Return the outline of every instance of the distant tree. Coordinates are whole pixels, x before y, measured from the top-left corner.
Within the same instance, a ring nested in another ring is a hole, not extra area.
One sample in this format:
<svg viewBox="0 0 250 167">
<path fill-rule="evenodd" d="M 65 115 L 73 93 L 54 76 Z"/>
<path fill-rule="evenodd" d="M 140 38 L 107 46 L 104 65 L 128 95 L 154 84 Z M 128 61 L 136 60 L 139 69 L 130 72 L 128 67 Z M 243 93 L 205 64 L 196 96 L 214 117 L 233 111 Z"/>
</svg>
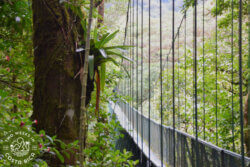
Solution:
<svg viewBox="0 0 250 167">
<path fill-rule="evenodd" d="M 98 21 L 98 26 L 101 26 L 104 22 L 104 9 L 105 5 L 103 4 L 105 4 L 105 0 L 101 0 L 101 2 L 99 6 L 98 7 L 98 12 L 99 16 Z"/>
</svg>

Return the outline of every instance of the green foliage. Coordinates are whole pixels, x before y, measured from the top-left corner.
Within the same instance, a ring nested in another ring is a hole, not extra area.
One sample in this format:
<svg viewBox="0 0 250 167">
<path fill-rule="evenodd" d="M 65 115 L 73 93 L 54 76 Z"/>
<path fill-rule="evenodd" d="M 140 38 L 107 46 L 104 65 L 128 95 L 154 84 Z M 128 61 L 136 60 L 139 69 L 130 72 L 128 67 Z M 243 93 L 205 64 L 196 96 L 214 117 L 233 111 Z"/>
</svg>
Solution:
<svg viewBox="0 0 250 167">
<path fill-rule="evenodd" d="M 7 131 L 11 130 L 16 129 L 16 130 L 21 129 L 29 131 L 35 139 L 39 144 L 39 149 L 37 153 L 37 157 L 32 161 L 30 165 L 48 166 L 44 158 L 48 158 L 52 156 L 56 156 L 63 164 L 64 161 L 64 157 L 70 158 L 69 152 L 70 153 L 75 153 L 75 150 L 79 149 L 78 148 L 78 141 L 75 141 L 71 143 L 67 144 L 60 140 L 56 138 L 56 136 L 51 137 L 48 135 L 46 135 L 45 131 L 42 130 L 38 133 L 36 133 L 34 128 L 32 126 L 33 124 L 37 124 L 36 120 L 34 121 L 30 120 L 28 114 L 29 116 L 29 112 L 21 112 L 15 113 L 1 112 L 3 117 L 1 118 L 0 123 L 0 130 L 1 128 L 0 135 L 0 145 L 2 148 L 1 144 L 2 144 L 1 140 L 3 140 L 3 133 L 2 135 L 3 130 Z M 1 161 L 0 162 L 0 166 L 12 165 L 3 160 Z M 0 151 L 0 157 L 2 157 L 1 153 Z"/>
<path fill-rule="evenodd" d="M 75 141 L 71 143 L 67 144 L 62 141 L 61 140 L 56 138 L 56 136 L 51 137 L 45 134 L 45 131 L 41 130 L 39 133 L 39 135 L 41 138 L 40 144 L 42 144 L 40 157 L 45 158 L 51 156 L 57 156 L 57 158 L 62 162 L 60 163 L 64 163 L 65 159 L 64 157 L 68 158 L 69 160 L 70 156 L 70 152 L 72 154 L 74 154 L 77 149 L 79 149 L 78 140 Z"/>
<path fill-rule="evenodd" d="M 64 157 L 70 158 L 70 153 L 75 153 L 75 150 L 79 148 L 77 139 L 75 142 L 74 142 L 67 144 L 60 140 L 56 138 L 56 136 L 51 137 L 47 135 L 46 135 L 44 131 L 40 131 L 40 138 L 43 140 L 40 140 L 40 143 L 42 147 L 40 149 L 40 153 L 39 157 L 44 158 L 48 157 L 55 156 L 62 162 L 60 163 L 64 163 L 65 159 Z M 38 159 L 42 162 L 43 160 L 38 158 L 34 161 L 37 162 L 38 160 Z"/>
<path fill-rule="evenodd" d="M 238 25 L 234 25 L 234 40 L 233 45 L 234 49 L 233 58 L 231 54 L 231 26 L 229 23 L 229 26 L 218 29 L 218 54 L 217 59 L 218 65 L 217 72 L 217 101 L 218 127 L 217 131 L 218 135 L 218 146 L 229 150 L 233 151 L 233 140 L 232 133 L 234 133 L 235 147 L 236 152 L 240 153 L 240 127 L 239 96 L 239 68 L 238 45 Z M 198 111 L 198 135 L 200 138 L 210 142 L 216 145 L 216 73 L 215 75 L 216 67 L 215 35 L 213 31 L 212 38 L 205 37 L 204 58 L 204 63 L 203 60 L 203 50 L 202 45 L 198 45 L 198 56 L 197 69 L 198 73 L 197 77 Z M 184 45 L 180 45 L 180 62 L 175 61 L 175 94 L 176 92 L 175 101 L 176 107 L 175 109 L 176 127 L 181 130 L 193 135 L 195 126 L 194 119 L 194 90 L 193 79 L 194 71 L 193 69 L 194 65 L 193 48 L 187 47 L 186 56 L 186 65 L 185 62 Z M 172 126 L 173 114 L 172 116 L 173 104 L 172 96 L 173 86 L 171 81 L 173 77 L 172 74 L 171 65 L 169 65 L 169 69 L 166 69 L 163 74 L 163 86 L 164 90 L 163 97 L 164 121 L 166 125 Z M 248 46 L 248 42 L 243 40 L 242 48 L 243 50 L 242 60 L 243 74 L 243 101 L 245 101 L 248 92 L 247 87 L 248 82 L 247 79 L 248 72 L 247 61 L 249 57 Z M 157 106 L 155 115 L 158 115 L 158 111 L 160 110 L 160 100 L 159 86 L 156 84 L 155 96 L 152 100 L 155 105 Z M 244 22 L 243 27 L 243 37 L 247 37 L 247 26 Z M 186 74 L 186 90 L 185 87 L 185 72 Z M 203 62 L 204 64 L 204 79 L 203 76 Z M 205 91 L 203 91 L 203 78 L 204 80 L 204 87 Z M 232 132 L 232 126 L 234 126 L 234 132 Z M 234 80 L 232 84 L 232 75 Z M 232 107 L 232 99 L 233 101 L 233 110 Z M 232 85 L 234 90 L 232 91 Z M 203 92 L 205 95 L 203 98 Z"/>
<path fill-rule="evenodd" d="M 105 63 L 110 62 L 117 66 L 122 66 L 123 68 L 127 73 L 127 75 L 129 75 L 126 69 L 123 64 L 117 61 L 117 57 L 122 59 L 123 60 L 131 61 L 132 63 L 132 60 L 125 56 L 124 55 L 125 49 L 129 48 L 130 46 L 117 45 L 111 46 L 110 45 L 110 41 L 114 39 L 116 35 L 119 31 L 116 31 L 112 33 L 107 32 L 102 35 L 100 35 L 101 37 L 98 36 L 98 30 L 94 28 L 93 35 L 93 39 L 91 39 L 90 44 L 90 48 L 89 65 L 89 74 L 91 78 L 94 78 L 95 73 L 93 72 L 96 71 L 100 74 L 101 81 L 100 79 L 100 83 L 102 91 L 104 89 L 106 74 L 106 67 Z"/>
<path fill-rule="evenodd" d="M 212 15 L 215 16 L 216 16 L 216 14 L 221 17 L 218 21 L 218 26 L 221 28 L 225 28 L 230 25 L 232 21 L 232 17 L 233 17 L 233 20 L 238 20 L 239 16 L 239 1 L 235 0 L 218 0 L 217 3 L 217 10 L 215 5 L 214 6 L 211 11 Z M 243 0 L 242 3 L 242 10 L 243 20 L 247 19 L 248 13 L 247 9 L 248 5 L 248 1 L 247 0 Z M 232 11 L 233 11 L 233 15 L 232 16 Z M 217 11 L 217 14 L 216 12 Z"/>
<path fill-rule="evenodd" d="M 37 158 L 33 161 L 31 165 L 37 165 L 44 167 L 48 166 L 45 159 L 56 156 L 62 163 L 65 162 L 65 158 L 70 158 L 70 154 L 75 154 L 78 148 L 78 141 L 67 144 L 53 136 L 48 135 L 42 130 L 37 134 L 32 126 L 35 122 L 29 118 L 32 114 L 32 98 L 34 78 L 34 74 L 32 36 L 32 17 L 31 4 L 29 0 L 11 0 L 9 1 L 0 1 L 0 66 L 0 130 L 4 129 L 20 127 L 21 123 L 25 125 L 21 127 L 34 133 L 41 146 Z M 109 99 L 113 100 L 116 98 L 113 93 L 112 90 L 117 84 L 122 75 L 116 68 L 121 64 L 115 58 L 129 59 L 123 56 L 123 52 L 128 47 L 111 45 L 111 41 L 114 39 L 118 32 L 108 33 L 107 28 L 99 29 L 95 29 L 96 36 L 91 41 L 91 52 L 93 56 L 89 58 L 89 75 L 93 78 L 95 74 L 95 69 L 100 70 L 101 89 L 103 90 L 101 107 L 100 108 L 100 116 L 99 120 L 107 120 L 103 122 L 98 122 L 94 115 L 94 104 L 95 98 L 93 97 L 90 111 L 93 112 L 89 119 L 95 121 L 90 125 L 96 128 L 89 132 L 88 147 L 85 151 L 87 156 L 86 165 L 91 166 L 95 164 L 102 164 L 106 166 L 133 166 L 137 163 L 128 159 L 133 155 L 128 151 L 121 152 L 114 149 L 114 140 L 120 136 L 116 130 L 120 128 L 113 118 L 109 122 L 106 105 Z M 77 5 L 72 3 L 74 1 L 59 1 L 62 3 L 76 14 L 81 20 L 81 24 L 85 33 L 87 23 L 85 17 L 88 10 L 87 5 L 88 1 L 78 1 Z M 0 166 L 10 166 L 10 164 L 4 164 L 4 160 L 0 159 Z M 93 14 L 97 17 L 97 11 Z M 82 5 L 84 12 L 80 9 Z M 108 62 L 114 62 L 111 64 Z M 108 63 L 108 69 L 106 63 Z M 99 34 L 97 35 L 97 30 Z M 2 156 L 0 152 L 0 157 Z"/>
<path fill-rule="evenodd" d="M 119 133 L 120 128 L 119 122 L 116 122 L 115 116 L 108 113 L 108 109 L 107 105 L 110 100 L 114 101 L 118 98 L 116 94 L 113 93 L 113 88 L 118 85 L 119 78 L 121 78 L 123 73 L 113 67 L 106 70 L 108 77 L 105 81 L 106 85 L 102 92 L 101 97 L 100 109 L 98 114 L 99 116 L 97 119 L 95 116 L 95 106 L 94 108 L 96 102 L 95 93 L 92 93 L 92 99 L 88 109 L 88 113 L 89 127 L 87 143 L 88 145 L 84 152 L 86 157 L 85 166 L 100 166 L 98 167 L 106 166 L 111 167 L 115 166 L 119 167 L 128 166 L 134 166 L 139 162 L 130 160 L 132 153 L 125 150 L 121 151 L 115 149 L 115 142 L 119 137 L 123 137 L 123 135 Z M 109 68 L 113 64 L 108 63 Z"/>
<path fill-rule="evenodd" d="M 118 121 L 116 123 L 114 118 L 110 118 L 109 122 L 108 123 L 101 121 L 103 122 L 96 122 L 96 123 L 92 125 L 94 130 L 90 135 L 89 133 L 88 144 L 92 146 L 84 150 L 85 154 L 87 157 L 85 164 L 87 166 L 106 166 L 110 167 L 117 166 L 123 167 L 124 166 L 134 166 L 137 162 L 128 159 L 132 156 L 132 153 L 125 150 L 122 152 L 118 151 L 120 150 L 115 150 L 115 145 L 114 141 L 120 137 L 124 137 L 116 131 L 120 129 Z M 102 117 L 106 122 L 108 118 L 104 118 L 108 116 L 105 111 L 105 113 L 101 113 Z"/>
<path fill-rule="evenodd" d="M 232 16 L 234 21 L 238 20 L 239 16 L 239 0 L 213 0 L 213 7 L 211 10 L 211 14 L 215 17 L 216 15 L 220 17 L 218 20 L 218 26 L 221 28 L 225 28 L 230 25 L 232 21 Z M 242 0 L 242 10 L 243 20 L 247 20 L 248 14 L 248 0 Z M 183 7 L 182 5 L 182 10 L 183 12 L 194 6 L 194 0 L 184 0 Z M 217 8 L 216 5 L 216 1 L 217 1 Z M 198 1 L 197 3 L 199 3 Z M 232 13 L 233 11 L 233 15 Z"/>
<path fill-rule="evenodd" d="M 57 156 L 61 161 L 65 161 L 61 155 L 65 155 L 74 150 L 78 148 L 77 143 L 66 144 L 55 137 L 47 136 L 44 131 L 40 131 L 40 133 L 36 133 L 34 128 L 32 126 L 35 122 L 30 119 L 32 112 L 32 100 L 34 73 L 32 41 L 32 20 L 31 16 L 32 14 L 30 1 L 26 0 L 12 0 L 10 1 L 1 1 L 0 4 L 0 57 L 0 131 L 4 130 L 20 128 L 20 124 L 25 124 L 21 127 L 32 132 L 42 146 L 39 151 L 38 156 L 32 163 L 33 165 L 37 164 L 42 167 L 48 164 L 42 159 L 47 156 Z M 9 166 L 3 160 L 0 160 L 0 166 Z M 0 157 L 2 156 L 0 151 Z"/>
<path fill-rule="evenodd" d="M 118 61 L 114 58 L 118 58 L 117 57 L 125 60 L 132 61 L 132 60 L 125 56 L 124 55 L 125 49 L 129 48 L 130 46 L 117 45 L 111 46 L 110 45 L 110 41 L 114 39 L 116 35 L 119 31 L 116 31 L 112 33 L 104 33 L 104 35 L 101 35 L 101 38 L 98 37 L 97 29 L 95 29 L 93 33 L 93 39 L 91 40 L 90 55 L 94 55 L 94 61 L 95 67 L 100 66 L 102 63 L 111 62 L 118 66 L 123 64 L 116 62 Z"/>
</svg>

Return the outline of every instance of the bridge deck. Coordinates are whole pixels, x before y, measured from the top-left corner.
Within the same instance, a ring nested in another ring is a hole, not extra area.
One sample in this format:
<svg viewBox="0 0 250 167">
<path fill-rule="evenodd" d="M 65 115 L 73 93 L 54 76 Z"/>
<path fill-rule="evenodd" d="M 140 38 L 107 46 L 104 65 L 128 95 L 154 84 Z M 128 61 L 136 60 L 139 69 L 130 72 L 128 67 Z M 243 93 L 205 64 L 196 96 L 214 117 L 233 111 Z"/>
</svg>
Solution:
<svg viewBox="0 0 250 167">
<path fill-rule="evenodd" d="M 137 132 L 136 129 L 134 129 L 132 124 L 128 119 L 124 112 L 123 112 L 121 108 L 118 104 L 112 103 L 111 104 L 111 105 L 116 115 L 118 120 L 119 120 L 120 124 L 128 133 L 140 149 L 141 150 L 143 150 L 144 156 L 145 154 L 148 159 L 149 157 L 149 151 L 148 142 L 143 142 L 142 141 L 141 134 L 138 133 Z M 151 151 L 150 154 L 150 159 L 151 163 L 152 163 L 156 166 L 160 166 L 161 164 L 160 155 L 157 154 Z M 137 134 L 138 134 L 138 141 L 137 138 Z M 166 167 L 165 164 L 164 167 Z M 132 126 L 132 130 L 131 128 Z M 143 147 L 142 144 L 143 143 Z"/>
</svg>

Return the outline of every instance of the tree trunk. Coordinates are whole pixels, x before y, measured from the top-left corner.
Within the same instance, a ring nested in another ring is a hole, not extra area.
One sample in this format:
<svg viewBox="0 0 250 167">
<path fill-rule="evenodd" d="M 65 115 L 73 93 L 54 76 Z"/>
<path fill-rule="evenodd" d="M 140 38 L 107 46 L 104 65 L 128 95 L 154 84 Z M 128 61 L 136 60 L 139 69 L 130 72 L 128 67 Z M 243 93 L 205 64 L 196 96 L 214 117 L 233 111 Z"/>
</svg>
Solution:
<svg viewBox="0 0 250 167">
<path fill-rule="evenodd" d="M 78 139 L 79 131 L 79 126 L 81 95 L 81 85 L 79 77 L 73 79 L 80 69 L 81 64 L 79 56 L 75 52 L 77 45 L 77 27 L 75 22 L 70 16 L 70 12 L 57 0 L 33 0 L 32 9 L 33 7 L 33 21 L 34 37 L 33 35 L 35 74 L 35 86 L 33 98 L 33 113 L 32 118 L 38 120 L 37 131 L 43 129 L 51 136 L 55 135 L 60 139 L 67 143 L 71 142 Z M 93 89 L 92 81 L 88 80 L 87 105 L 90 99 L 90 94 Z M 48 160 L 49 166 L 59 166 L 59 161 L 53 157 Z M 69 164 L 74 165 L 76 157 L 72 155 L 70 159 L 65 158 L 65 164 Z"/>
</svg>

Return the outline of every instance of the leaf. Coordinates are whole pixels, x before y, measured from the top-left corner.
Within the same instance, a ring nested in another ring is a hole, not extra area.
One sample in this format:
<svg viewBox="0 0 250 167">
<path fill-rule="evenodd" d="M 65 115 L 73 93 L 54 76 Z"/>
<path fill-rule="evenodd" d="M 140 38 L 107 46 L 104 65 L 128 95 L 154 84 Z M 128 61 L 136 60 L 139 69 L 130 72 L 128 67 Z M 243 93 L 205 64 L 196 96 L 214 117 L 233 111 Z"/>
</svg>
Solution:
<svg viewBox="0 0 250 167">
<path fill-rule="evenodd" d="M 111 61 L 114 65 L 119 66 L 119 64 L 114 58 L 108 57 L 107 59 L 103 59 L 105 60 L 101 62 L 106 62 Z"/>
<path fill-rule="evenodd" d="M 103 63 L 101 65 L 101 72 L 100 79 L 101 83 L 100 81 L 101 86 L 101 90 L 104 90 L 105 83 L 106 73 L 106 65 L 107 64 Z"/>
<path fill-rule="evenodd" d="M 77 140 L 76 140 L 73 142 L 68 144 L 67 147 L 67 148 L 71 148 L 69 150 L 69 152 L 72 148 L 77 149 L 79 148 L 79 144 L 78 146 L 79 141 Z"/>
<path fill-rule="evenodd" d="M 63 149 L 67 148 L 66 147 L 66 144 L 62 141 L 58 139 L 56 139 L 54 140 L 60 143 L 60 147 Z"/>
<path fill-rule="evenodd" d="M 108 57 L 107 54 L 104 49 L 99 49 L 100 52 L 103 57 L 106 58 Z"/>
<path fill-rule="evenodd" d="M 111 61 L 116 65 L 119 66 L 120 65 L 124 70 L 127 74 L 128 77 L 130 77 L 129 73 L 126 68 L 122 63 L 118 63 L 114 58 L 108 57 L 110 58 L 105 59 Z"/>
<path fill-rule="evenodd" d="M 115 55 L 120 57 L 121 58 L 131 62 L 135 62 L 133 60 L 127 57 L 120 53 L 113 51 L 107 51 L 105 52 L 109 55 Z"/>
<path fill-rule="evenodd" d="M 61 162 L 64 163 L 64 158 L 57 149 L 53 148 L 50 149 L 54 151 Z"/>
<path fill-rule="evenodd" d="M 86 26 L 87 28 L 86 19 L 82 19 L 84 20 L 80 20 L 82 21 L 80 22 L 83 29 L 84 34 L 82 35 L 85 36 L 86 36 L 87 30 Z"/>
<path fill-rule="evenodd" d="M 76 140 L 72 143 L 73 146 L 78 144 L 78 142 L 80 141 Z"/>
<path fill-rule="evenodd" d="M 101 42 L 110 34 L 108 33 L 107 33 L 103 35 L 100 41 L 95 41 L 95 46 L 97 49 L 101 48 Z"/>
<path fill-rule="evenodd" d="M 93 80 L 94 76 L 94 57 L 95 56 L 91 55 L 89 57 L 89 75 L 92 80 Z"/>
<path fill-rule="evenodd" d="M 95 27 L 94 32 L 93 38 L 95 43 L 99 42 L 98 41 L 98 40 L 97 27 L 96 29 Z"/>
<path fill-rule="evenodd" d="M 45 131 L 44 130 L 40 130 L 39 133 L 40 134 L 41 134 L 45 135 Z"/>
<path fill-rule="evenodd" d="M 78 48 L 77 47 L 76 52 L 81 52 L 86 49 L 83 48 Z"/>
<path fill-rule="evenodd" d="M 63 150 L 62 152 L 69 160 L 70 158 L 70 154 L 67 152 Z"/>
<path fill-rule="evenodd" d="M 55 140 L 57 136 L 56 135 L 51 138 L 54 140 Z"/>
<path fill-rule="evenodd" d="M 48 138 L 51 143 L 54 143 L 53 139 L 54 141 L 54 139 L 47 135 L 46 134 L 46 138 Z"/>
<path fill-rule="evenodd" d="M 117 31 L 116 31 L 112 33 L 107 36 L 104 36 L 102 39 L 101 37 L 99 48 L 101 48 L 111 40 L 112 40 L 119 31 L 118 29 Z"/>
<path fill-rule="evenodd" d="M 127 49 L 135 46 L 125 45 L 119 45 L 115 46 L 103 47 L 105 49 L 117 49 L 118 48 L 123 49 Z"/>
<path fill-rule="evenodd" d="M 100 79 L 100 75 L 98 71 L 99 70 L 94 71 L 96 72 L 96 103 L 95 112 L 95 116 L 98 117 L 99 106 L 100 100 L 100 95 L 101 87 L 100 89 L 101 86 L 100 81 L 101 83 Z"/>
</svg>

